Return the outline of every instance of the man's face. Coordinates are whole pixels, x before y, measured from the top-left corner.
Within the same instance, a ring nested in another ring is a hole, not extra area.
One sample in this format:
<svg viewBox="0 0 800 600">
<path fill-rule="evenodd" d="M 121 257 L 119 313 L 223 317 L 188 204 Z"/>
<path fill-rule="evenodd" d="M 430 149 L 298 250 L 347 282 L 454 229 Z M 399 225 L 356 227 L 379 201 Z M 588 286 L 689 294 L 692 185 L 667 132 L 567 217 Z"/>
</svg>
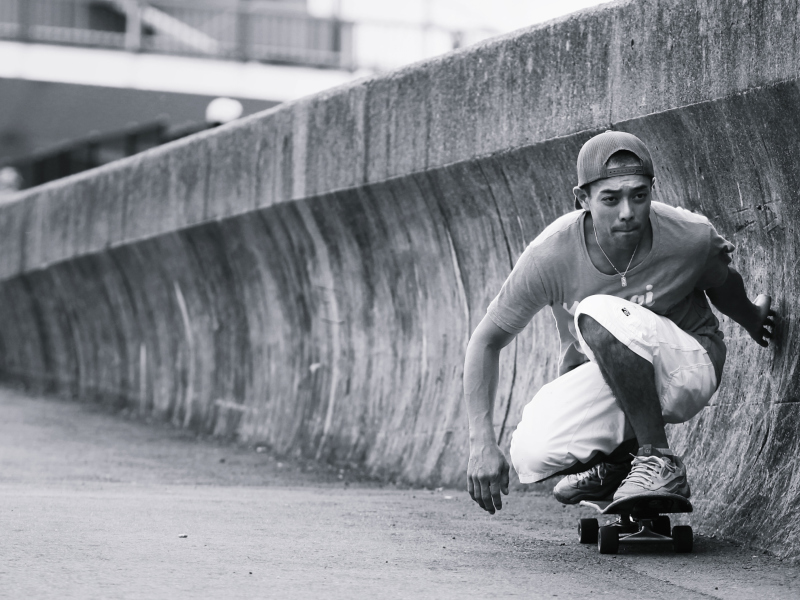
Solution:
<svg viewBox="0 0 800 600">
<path fill-rule="evenodd" d="M 591 212 L 594 227 L 599 237 L 609 243 L 621 248 L 636 246 L 646 231 L 649 220 L 651 196 L 654 179 L 643 175 L 621 175 L 597 181 L 589 185 L 588 194 L 579 188 L 575 188 L 575 193 L 582 206 Z"/>
</svg>

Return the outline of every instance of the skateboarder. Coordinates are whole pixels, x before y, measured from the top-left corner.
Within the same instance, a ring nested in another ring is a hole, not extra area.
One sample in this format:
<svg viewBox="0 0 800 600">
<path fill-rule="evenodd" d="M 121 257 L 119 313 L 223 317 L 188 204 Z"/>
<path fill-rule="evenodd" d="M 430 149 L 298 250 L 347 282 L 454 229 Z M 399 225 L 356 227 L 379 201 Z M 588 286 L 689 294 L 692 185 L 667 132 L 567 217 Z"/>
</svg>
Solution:
<svg viewBox="0 0 800 600">
<path fill-rule="evenodd" d="M 769 296 L 759 295 L 753 303 L 748 299 L 741 276 L 730 264 L 734 246 L 720 236 L 706 217 L 652 200 L 655 180 L 651 155 L 642 140 L 628 133 L 608 131 L 590 139 L 580 150 L 577 161 L 578 185 L 573 189 L 576 210 L 557 219 L 528 245 L 470 339 L 465 360 L 464 383 L 470 430 L 468 492 L 480 506 L 492 514 L 502 506 L 501 493 L 508 494 L 508 464 L 498 445 L 492 420 L 500 353 L 542 307 L 549 306 L 555 318 L 561 343 L 559 377 L 541 388 L 525 409 L 511 440 L 510 457 L 522 483 L 536 482 L 566 474 L 553 491 L 563 504 L 612 497 L 616 499 L 647 491 L 664 491 L 690 497 L 685 464 L 669 447 L 664 424 L 685 422 L 704 408 L 719 385 L 726 354 L 723 336 L 707 301 L 742 326 L 758 344 L 767 347 L 773 325 Z"/>
</svg>

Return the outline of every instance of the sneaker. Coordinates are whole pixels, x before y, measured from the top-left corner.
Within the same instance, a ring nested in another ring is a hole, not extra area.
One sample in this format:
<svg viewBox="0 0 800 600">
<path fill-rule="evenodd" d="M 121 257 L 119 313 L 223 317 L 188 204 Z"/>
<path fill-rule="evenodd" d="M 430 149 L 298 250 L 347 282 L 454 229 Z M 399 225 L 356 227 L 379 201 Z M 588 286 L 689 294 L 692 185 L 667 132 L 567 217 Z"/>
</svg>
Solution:
<svg viewBox="0 0 800 600">
<path fill-rule="evenodd" d="M 637 494 L 649 492 L 675 494 L 688 498 L 691 494 L 687 478 L 685 465 L 679 457 L 671 455 L 664 455 L 654 449 L 644 447 L 633 460 L 630 472 L 614 494 L 614 501 Z"/>
<path fill-rule="evenodd" d="M 557 484 L 553 490 L 553 494 L 558 501 L 564 504 L 576 504 L 583 500 L 600 500 L 609 499 L 614 492 L 629 473 L 631 465 L 628 461 L 621 463 L 600 463 L 582 473 L 568 475 Z"/>
</svg>

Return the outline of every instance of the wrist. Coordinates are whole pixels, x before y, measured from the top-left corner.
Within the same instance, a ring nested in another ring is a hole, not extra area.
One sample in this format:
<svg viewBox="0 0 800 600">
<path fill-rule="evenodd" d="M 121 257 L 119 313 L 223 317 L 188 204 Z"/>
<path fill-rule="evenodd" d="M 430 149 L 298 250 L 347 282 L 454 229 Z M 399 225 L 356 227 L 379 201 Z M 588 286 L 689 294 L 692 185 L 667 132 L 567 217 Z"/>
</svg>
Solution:
<svg viewBox="0 0 800 600">
<path fill-rule="evenodd" d="M 469 440 L 471 447 L 478 446 L 484 446 L 489 444 L 496 445 L 497 443 L 496 437 L 493 426 L 484 426 L 476 426 L 470 427 Z"/>
<path fill-rule="evenodd" d="M 753 302 L 749 302 L 744 316 L 745 323 L 745 328 L 749 331 L 754 329 L 758 327 L 760 319 L 759 309 L 757 305 Z"/>
</svg>

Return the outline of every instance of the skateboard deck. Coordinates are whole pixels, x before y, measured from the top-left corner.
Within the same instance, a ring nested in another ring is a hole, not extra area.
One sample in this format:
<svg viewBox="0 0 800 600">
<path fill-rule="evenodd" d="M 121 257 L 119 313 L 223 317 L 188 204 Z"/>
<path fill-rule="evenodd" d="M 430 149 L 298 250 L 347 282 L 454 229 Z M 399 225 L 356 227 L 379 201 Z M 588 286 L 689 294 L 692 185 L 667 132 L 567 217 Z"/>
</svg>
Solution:
<svg viewBox="0 0 800 600">
<path fill-rule="evenodd" d="M 693 512 L 693 508 L 689 500 L 679 495 L 664 493 L 646 492 L 615 501 L 581 501 L 580 504 L 594 509 L 601 514 L 619 516 L 613 524 L 600 527 L 597 519 L 581 519 L 578 527 L 580 543 L 597 543 L 600 553 L 613 554 L 617 552 L 620 544 L 645 543 L 670 543 L 676 552 L 691 552 L 693 544 L 693 535 L 691 527 L 683 525 L 671 527 L 668 514 Z"/>
<path fill-rule="evenodd" d="M 593 508 L 602 514 L 617 515 L 627 515 L 637 516 L 682 513 L 693 512 L 692 503 L 687 499 L 676 494 L 648 492 L 631 496 L 615 501 L 581 501 L 581 505 Z"/>
</svg>

